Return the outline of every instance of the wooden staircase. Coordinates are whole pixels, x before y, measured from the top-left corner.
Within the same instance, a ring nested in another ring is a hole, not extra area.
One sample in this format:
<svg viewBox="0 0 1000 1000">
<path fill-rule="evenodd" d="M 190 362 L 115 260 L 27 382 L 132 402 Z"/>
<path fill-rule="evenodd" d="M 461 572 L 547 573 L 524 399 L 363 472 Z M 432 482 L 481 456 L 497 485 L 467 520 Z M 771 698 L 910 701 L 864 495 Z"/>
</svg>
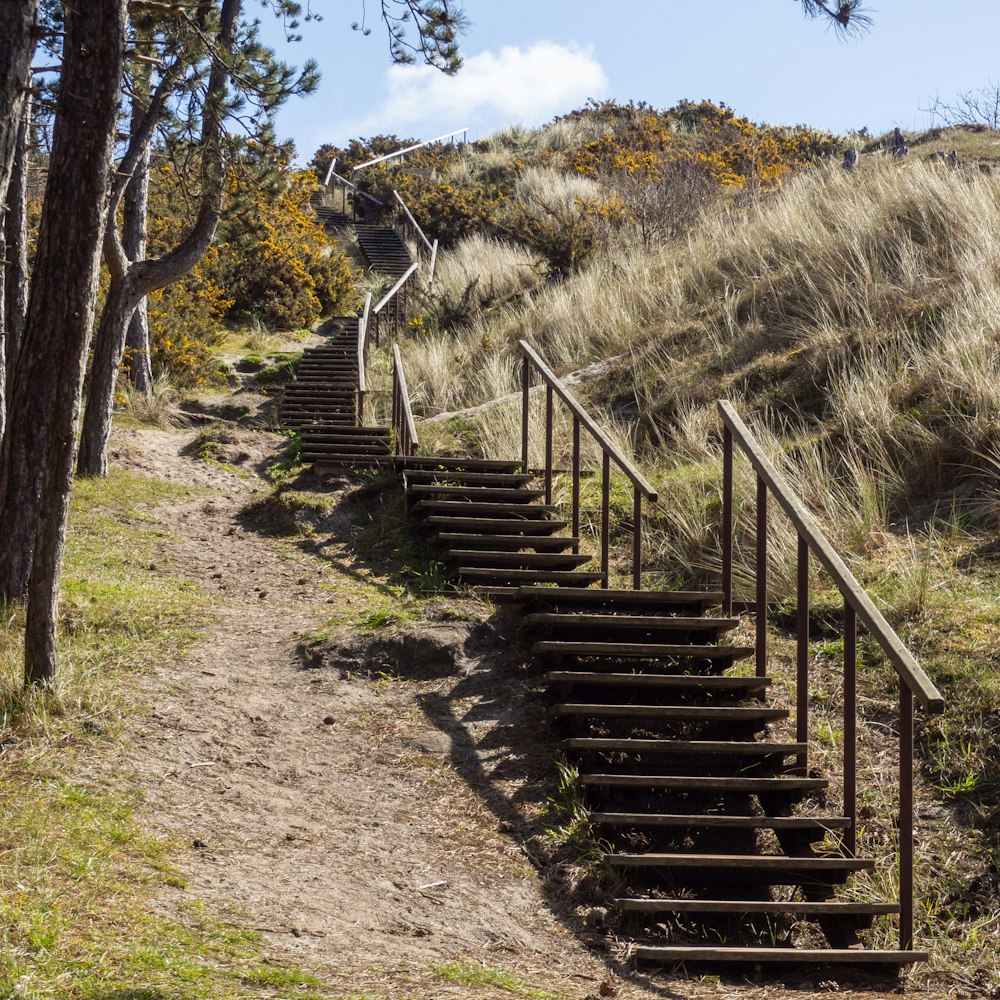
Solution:
<svg viewBox="0 0 1000 1000">
<path fill-rule="evenodd" d="M 638 961 L 670 966 L 875 966 L 887 971 L 928 958 L 912 946 L 912 708 L 914 697 L 938 711 L 936 691 L 874 608 L 845 568 L 836 579 L 850 608 L 860 608 L 878 641 L 893 652 L 901 682 L 899 890 L 904 902 L 879 897 L 873 883 L 853 888 L 851 879 L 876 867 L 876 858 L 857 854 L 855 763 L 855 633 L 847 628 L 845 790 L 831 796 L 829 779 L 811 769 L 808 721 L 808 645 L 800 639 L 796 712 L 775 700 L 767 670 L 766 633 L 758 631 L 751 646 L 728 638 L 742 623 L 732 612 L 732 546 L 723 533 L 724 557 L 729 560 L 721 591 L 643 591 L 634 566 L 634 590 L 608 588 L 609 440 L 601 435 L 604 457 L 601 563 L 582 552 L 579 526 L 579 428 L 598 429 L 539 358 L 547 385 L 546 469 L 538 476 L 528 471 L 527 419 L 519 461 L 401 456 L 397 459 L 413 524 L 435 545 L 457 581 L 518 608 L 523 635 L 546 693 L 550 723 L 562 734 L 562 749 L 577 773 L 596 838 L 612 847 L 605 857 L 621 885 L 613 904 Z M 574 415 L 573 502 L 569 520 L 552 503 L 552 392 L 564 400 Z M 839 572 L 824 540 L 785 498 L 786 482 L 762 464 L 765 502 L 768 486 L 827 565 Z M 616 449 L 612 456 L 635 484 L 634 557 L 639 565 L 639 492 L 646 481 Z M 396 427 L 413 424 L 397 351 Z M 900 948 L 879 947 L 875 920 L 898 919 Z M 722 508 L 732 537 L 732 434 L 727 428 L 727 484 Z M 767 607 L 766 579 L 758 574 L 758 596 Z M 524 413 L 527 417 L 529 367 L 525 365 Z M 528 360 L 538 356 L 522 343 Z"/>
<path fill-rule="evenodd" d="M 285 386 L 281 403 L 282 426 L 300 433 L 303 461 L 312 462 L 319 472 L 380 465 L 390 461 L 392 456 L 390 430 L 385 426 L 361 426 L 358 360 L 359 317 L 342 317 L 330 321 L 328 327 L 331 331 L 323 344 L 305 351 L 297 367 L 294 379 Z"/>
<path fill-rule="evenodd" d="M 413 261 L 405 245 L 394 229 L 377 225 L 357 224 L 356 229 L 359 247 L 365 260 L 369 267 L 394 279 L 402 277 L 412 265 Z"/>
</svg>

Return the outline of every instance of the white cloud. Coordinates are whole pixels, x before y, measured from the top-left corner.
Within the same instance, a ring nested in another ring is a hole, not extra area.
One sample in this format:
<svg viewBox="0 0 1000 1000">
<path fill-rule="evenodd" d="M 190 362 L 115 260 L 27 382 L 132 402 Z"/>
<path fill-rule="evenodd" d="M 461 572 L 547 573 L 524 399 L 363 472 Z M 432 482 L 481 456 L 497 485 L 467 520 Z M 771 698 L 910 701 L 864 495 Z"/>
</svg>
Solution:
<svg viewBox="0 0 1000 1000">
<path fill-rule="evenodd" d="M 608 81 L 591 48 L 540 41 L 527 48 L 511 46 L 470 56 L 456 76 L 449 77 L 426 65 L 393 65 L 384 73 L 387 92 L 378 108 L 340 130 L 350 135 L 436 131 L 440 132 L 468 125 L 476 135 L 512 121 L 532 127 L 561 112 L 568 111 L 590 97 L 600 98 L 607 95 Z"/>
</svg>

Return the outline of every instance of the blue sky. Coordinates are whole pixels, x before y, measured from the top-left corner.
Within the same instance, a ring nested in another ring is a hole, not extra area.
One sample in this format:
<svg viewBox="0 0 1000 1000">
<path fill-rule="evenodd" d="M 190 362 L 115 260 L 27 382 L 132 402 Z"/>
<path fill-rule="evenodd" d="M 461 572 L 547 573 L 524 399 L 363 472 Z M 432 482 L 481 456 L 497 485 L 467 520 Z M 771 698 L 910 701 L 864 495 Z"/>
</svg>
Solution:
<svg viewBox="0 0 1000 1000">
<path fill-rule="evenodd" d="M 312 1 L 325 20 L 302 25 L 303 41 L 286 47 L 276 24 L 266 25 L 267 37 L 292 63 L 315 57 L 324 75 L 318 94 L 291 102 L 279 115 L 279 134 L 295 139 L 303 161 L 324 141 L 341 145 L 352 137 L 385 133 L 426 138 L 467 126 L 475 139 L 511 121 L 534 126 L 584 103 L 588 97 L 643 100 L 663 108 L 682 98 L 724 100 L 739 113 L 761 122 L 802 123 L 839 132 L 866 126 L 875 134 L 894 127 L 925 128 L 930 122 L 925 109 L 937 94 L 944 98 L 1000 80 L 1000 5 L 994 0 L 872 0 L 874 28 L 859 39 L 843 41 L 816 21 L 805 20 L 795 0 L 621 0 L 466 0 L 464 7 L 473 25 L 461 43 L 467 66 L 453 79 L 426 67 L 392 67 L 375 0 L 368 0 L 371 35 L 351 31 L 351 23 L 362 17 L 363 0 Z"/>
</svg>

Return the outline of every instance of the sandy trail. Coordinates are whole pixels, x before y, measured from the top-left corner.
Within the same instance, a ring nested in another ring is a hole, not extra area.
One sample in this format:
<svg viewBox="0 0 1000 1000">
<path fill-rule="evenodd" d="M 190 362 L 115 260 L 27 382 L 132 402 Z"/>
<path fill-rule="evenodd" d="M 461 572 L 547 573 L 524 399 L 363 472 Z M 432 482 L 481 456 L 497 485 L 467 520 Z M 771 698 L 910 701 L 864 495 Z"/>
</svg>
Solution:
<svg viewBox="0 0 1000 1000">
<path fill-rule="evenodd" d="M 533 718 L 515 718 L 525 685 L 514 672 L 501 691 L 485 679 L 492 663 L 472 626 L 441 623 L 427 627 L 457 652 L 451 669 L 423 679 L 371 679 L 329 662 L 305 666 L 301 646 L 330 616 L 331 604 L 365 606 L 354 571 L 285 543 L 267 539 L 242 525 L 238 511 L 264 484 L 184 454 L 192 432 L 121 431 L 118 461 L 159 478 L 203 487 L 210 492 L 160 510 L 173 539 L 163 544 L 162 565 L 212 593 L 216 621 L 187 655 L 161 665 L 148 683 L 149 715 L 136 721 L 135 756 L 128 768 L 146 799 L 150 822 L 190 845 L 175 861 L 189 885 L 157 904 L 175 913 L 181 899 L 194 897 L 239 924 L 263 930 L 271 957 L 308 968 L 338 991 L 396 997 L 513 996 L 509 991 L 452 983 L 433 966 L 469 960 L 514 973 L 533 988 L 569 998 L 616 996 L 621 998 L 776 997 L 784 991 L 634 976 L 615 960 L 615 943 L 560 903 L 559 887 L 538 873 L 511 830 L 520 822 L 513 800 L 523 789 L 524 751 L 515 738 Z M 831 994 L 818 983 L 795 992 L 798 998 Z M 278 436 L 252 435 L 259 450 L 278 446 Z"/>
</svg>

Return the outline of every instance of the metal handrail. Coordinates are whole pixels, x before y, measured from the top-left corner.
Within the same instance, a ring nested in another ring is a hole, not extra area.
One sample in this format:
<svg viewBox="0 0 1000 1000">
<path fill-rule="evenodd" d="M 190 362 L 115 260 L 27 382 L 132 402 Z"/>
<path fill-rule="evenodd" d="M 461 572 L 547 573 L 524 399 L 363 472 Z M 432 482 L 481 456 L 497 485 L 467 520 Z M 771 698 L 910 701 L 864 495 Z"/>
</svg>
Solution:
<svg viewBox="0 0 1000 1000">
<path fill-rule="evenodd" d="M 397 293 L 419 267 L 419 263 L 415 262 L 410 267 L 397 281 L 387 294 L 383 297 L 373 310 L 374 314 L 378 315 L 381 311 Z"/>
<path fill-rule="evenodd" d="M 467 134 L 469 128 L 465 127 L 435 138 L 427 140 L 376 158 L 352 168 L 352 172 L 356 172 L 367 167 L 376 165 L 396 157 L 402 156 L 428 145 L 448 139 L 460 134 Z"/>
<path fill-rule="evenodd" d="M 912 950 L 914 934 L 914 700 L 930 712 L 943 712 L 944 699 L 824 535 L 816 521 L 763 450 L 730 402 L 717 402 L 723 425 L 722 564 L 723 615 L 731 615 L 733 606 L 734 479 L 734 443 L 740 447 L 756 473 L 756 676 L 767 676 L 768 562 L 768 493 L 773 494 L 797 532 L 796 635 L 796 742 L 809 746 L 810 679 L 810 553 L 815 554 L 834 581 L 843 599 L 844 664 L 843 701 L 843 812 L 850 822 L 841 842 L 849 855 L 856 852 L 858 824 L 857 785 L 858 647 L 857 624 L 860 617 L 896 670 L 899 691 L 898 738 L 898 869 L 899 940 L 901 950 Z M 797 757 L 797 771 L 808 774 L 808 755 L 804 752 Z"/>
<path fill-rule="evenodd" d="M 532 363 L 544 380 L 561 399 L 602 448 L 615 462 L 636 487 L 649 499 L 653 501 L 657 499 L 657 492 L 634 465 L 608 437 L 532 347 L 525 341 L 520 339 L 519 344 L 522 355 Z"/>
<path fill-rule="evenodd" d="M 433 248 L 431 243 L 415 219 L 410 210 L 396 190 L 394 188 L 392 193 L 403 211 L 407 219 L 429 252 L 433 252 Z"/>
<path fill-rule="evenodd" d="M 553 401 L 557 394 L 573 415 L 572 474 L 572 534 L 575 539 L 573 551 L 579 554 L 581 457 L 580 448 L 580 428 L 584 427 L 602 449 L 602 490 L 600 535 L 602 587 L 609 587 L 610 494 L 611 460 L 615 462 L 633 484 L 633 524 L 632 581 L 634 590 L 641 589 L 641 529 L 643 496 L 655 502 L 658 493 L 596 423 L 532 347 L 522 339 L 519 343 L 522 359 L 522 467 L 527 473 L 529 448 L 529 398 L 532 366 L 539 371 L 545 384 L 546 409 L 545 426 L 545 503 L 552 504 L 553 454 Z"/>
<path fill-rule="evenodd" d="M 393 379 L 392 420 L 395 433 L 396 456 L 409 456 L 414 454 L 419 443 L 415 422 L 412 411 L 404 370 L 398 345 L 393 345 Z"/>
<path fill-rule="evenodd" d="M 718 409 L 726 426 L 796 528 L 800 537 L 804 539 L 823 565 L 840 591 L 879 644 L 903 681 L 925 709 L 936 714 L 943 711 L 944 699 L 938 690 L 824 535 L 812 514 L 807 510 L 786 479 L 775 467 L 730 402 L 718 401 Z"/>
<path fill-rule="evenodd" d="M 430 261 L 428 267 L 428 274 L 427 287 L 430 288 L 433 286 L 439 243 L 438 239 L 435 239 L 432 247 Z"/>
<path fill-rule="evenodd" d="M 419 267 L 419 263 L 414 262 L 372 310 L 372 316 L 374 323 L 374 339 L 376 347 L 381 345 L 382 310 L 391 303 L 393 307 L 390 312 L 390 320 L 393 332 L 398 334 L 402 322 L 405 318 L 406 306 L 406 298 L 405 287 L 411 277 Z"/>
<path fill-rule="evenodd" d="M 359 392 L 363 394 L 366 390 L 367 335 L 371 308 L 372 295 L 369 291 L 366 295 L 362 317 L 359 322 L 359 329 L 357 353 L 358 369 L 358 382 Z"/>
</svg>

